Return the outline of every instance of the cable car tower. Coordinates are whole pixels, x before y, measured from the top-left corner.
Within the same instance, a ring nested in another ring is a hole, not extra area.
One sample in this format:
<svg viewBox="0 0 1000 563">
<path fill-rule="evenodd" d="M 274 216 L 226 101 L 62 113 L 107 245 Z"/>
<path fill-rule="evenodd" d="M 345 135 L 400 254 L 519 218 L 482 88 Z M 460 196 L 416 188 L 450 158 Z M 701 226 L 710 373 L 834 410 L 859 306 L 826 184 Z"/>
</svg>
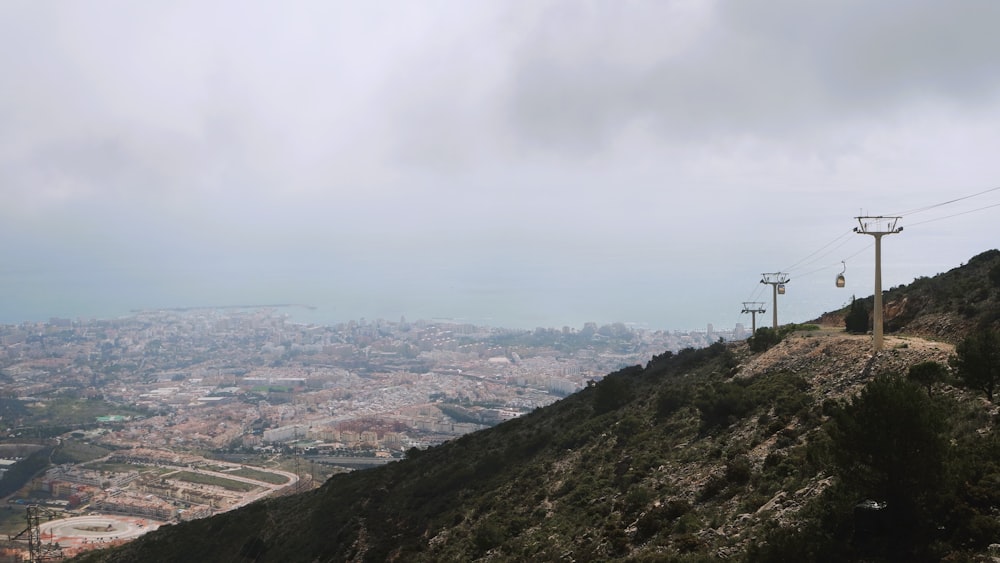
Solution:
<svg viewBox="0 0 1000 563">
<path fill-rule="evenodd" d="M 855 218 L 859 221 L 859 227 L 854 228 L 855 233 L 874 236 L 875 242 L 875 272 L 873 337 L 874 351 L 880 351 L 883 347 L 883 312 L 881 282 L 881 238 L 886 235 L 898 233 L 904 229 L 896 224 L 901 217 L 869 216 L 860 216 Z"/>
<path fill-rule="evenodd" d="M 780 272 L 773 273 L 763 273 L 760 283 L 771 285 L 773 292 L 773 305 L 772 309 L 773 319 L 773 327 L 776 331 L 778 327 L 777 304 L 777 294 L 785 294 L 785 284 L 789 282 L 788 274 Z"/>
<path fill-rule="evenodd" d="M 767 311 L 763 308 L 764 302 L 743 302 L 743 310 L 740 312 L 744 314 L 749 313 L 752 315 L 752 328 L 751 335 L 755 334 L 756 330 L 756 313 L 764 313 Z"/>
</svg>

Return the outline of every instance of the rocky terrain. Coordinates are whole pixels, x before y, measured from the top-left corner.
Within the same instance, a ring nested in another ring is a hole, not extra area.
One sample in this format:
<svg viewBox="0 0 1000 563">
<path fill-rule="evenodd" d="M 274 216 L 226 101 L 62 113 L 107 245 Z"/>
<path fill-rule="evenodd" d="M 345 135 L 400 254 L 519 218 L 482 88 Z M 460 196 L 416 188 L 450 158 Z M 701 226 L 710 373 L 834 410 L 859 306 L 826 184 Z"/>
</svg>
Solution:
<svg viewBox="0 0 1000 563">
<path fill-rule="evenodd" d="M 748 355 L 745 363 L 741 364 L 737 377 L 748 378 L 771 371 L 785 371 L 807 377 L 811 386 L 810 393 L 816 400 L 843 399 L 852 395 L 874 376 L 888 374 L 905 374 L 909 366 L 926 361 L 935 361 L 946 365 L 955 350 L 955 345 L 946 342 L 930 340 L 916 336 L 890 335 L 885 337 L 884 349 L 878 353 L 873 353 L 870 335 L 854 335 L 845 333 L 842 327 L 826 325 L 817 330 L 794 333 L 772 348 L 758 355 Z"/>
</svg>

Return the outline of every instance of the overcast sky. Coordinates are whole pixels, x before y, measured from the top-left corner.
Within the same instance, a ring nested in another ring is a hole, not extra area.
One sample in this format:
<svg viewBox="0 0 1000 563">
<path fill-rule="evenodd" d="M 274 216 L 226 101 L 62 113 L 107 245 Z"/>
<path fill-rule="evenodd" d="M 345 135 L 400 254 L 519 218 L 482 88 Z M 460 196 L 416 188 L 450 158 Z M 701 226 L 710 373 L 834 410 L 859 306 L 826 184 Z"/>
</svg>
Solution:
<svg viewBox="0 0 1000 563">
<path fill-rule="evenodd" d="M 883 239 L 883 287 L 949 270 L 1000 243 L 1000 189 L 1000 153 L 1000 5 L 994 1 L 571 1 L 267 2 L 94 0 L 89 2 L 8 1 L 0 7 L 0 322 L 64 316 L 114 317 L 141 308 L 283 303 L 314 304 L 318 321 L 448 317 L 501 326 L 582 326 L 582 322 L 634 322 L 653 329 L 728 328 L 751 319 L 739 313 L 744 300 L 771 300 L 759 274 L 784 270 L 793 278 L 778 305 L 781 322 L 806 320 L 873 291 L 873 238 L 851 233 L 857 215 L 903 215 L 904 232 Z M 845 261 L 847 288 L 833 287 Z"/>
</svg>

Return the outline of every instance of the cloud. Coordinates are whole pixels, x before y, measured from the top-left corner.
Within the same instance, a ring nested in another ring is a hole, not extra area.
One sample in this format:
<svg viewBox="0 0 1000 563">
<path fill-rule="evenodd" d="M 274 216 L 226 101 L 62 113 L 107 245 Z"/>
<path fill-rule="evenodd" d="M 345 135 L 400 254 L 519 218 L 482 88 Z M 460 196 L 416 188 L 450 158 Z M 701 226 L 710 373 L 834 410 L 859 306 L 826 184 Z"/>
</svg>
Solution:
<svg viewBox="0 0 1000 563">
<path fill-rule="evenodd" d="M 662 10 L 631 10 L 629 20 L 643 22 L 636 39 L 628 27 L 612 25 L 596 32 L 605 20 L 616 21 L 632 4 L 585 4 L 592 9 L 572 9 L 574 3 L 550 5 L 550 18 L 539 18 L 516 70 L 509 111 L 524 142 L 596 150 L 607 146 L 633 122 L 648 123 L 665 144 L 700 142 L 745 135 L 792 144 L 845 121 L 880 120 L 908 105 L 931 101 L 952 105 L 995 103 L 1000 76 L 1000 62 L 993 56 L 1000 44 L 992 24 L 1000 19 L 1000 8 L 988 2 L 967 2 L 960 6 L 930 2 L 790 2 L 745 3 L 713 2 L 696 20 L 687 34 L 671 33 L 677 25 L 670 17 L 671 3 L 655 3 Z M 619 46 L 618 50 L 602 50 L 604 43 Z"/>
<path fill-rule="evenodd" d="M 34 288 L 73 288 L 74 276 L 89 275 L 88 291 L 105 286 L 135 302 L 219 301 L 230 295 L 339 292 L 375 303 L 477 303 L 477 296 L 511 292 L 483 302 L 486 308 L 512 307 L 520 302 L 635 312 L 658 303 L 649 317 L 681 314 L 663 295 L 685 295 L 684 302 L 735 301 L 747 296 L 717 298 L 706 293 L 791 263 L 849 227 L 860 208 L 877 213 L 913 208 L 995 185 L 999 136 L 997 7 L 985 1 L 933 2 L 664 1 L 405 2 L 260 4 L 223 0 L 208 2 L 61 4 L 33 2 L 0 4 L 0 237 L 13 243 L 0 250 L 7 293 L 43 306 L 48 298 Z M 899 259 L 953 265 L 988 243 L 988 232 L 971 215 L 954 249 L 935 250 L 934 240 L 906 229 L 921 249 Z M 4 272 L 33 272 L 48 284 L 19 283 Z"/>
</svg>

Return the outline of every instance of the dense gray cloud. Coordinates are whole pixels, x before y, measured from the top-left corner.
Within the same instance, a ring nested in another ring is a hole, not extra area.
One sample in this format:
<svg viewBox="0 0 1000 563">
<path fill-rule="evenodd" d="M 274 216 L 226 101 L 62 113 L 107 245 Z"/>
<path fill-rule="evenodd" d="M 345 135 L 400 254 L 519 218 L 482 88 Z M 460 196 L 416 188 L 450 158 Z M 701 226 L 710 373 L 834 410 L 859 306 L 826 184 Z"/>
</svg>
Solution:
<svg viewBox="0 0 1000 563">
<path fill-rule="evenodd" d="M 633 120 L 649 122 L 666 141 L 697 142 L 713 137 L 744 134 L 796 143 L 799 137 L 850 119 L 883 119 L 907 105 L 925 101 L 978 105 L 994 103 L 1000 78 L 1000 62 L 992 55 L 1000 50 L 1000 40 L 992 27 L 1000 18 L 1000 7 L 986 1 L 951 4 L 936 2 L 742 2 L 719 2 L 693 24 L 700 32 L 694 37 L 677 30 L 671 3 L 650 3 L 658 9 L 632 10 L 630 4 L 561 4 L 563 17 L 543 18 L 532 34 L 530 56 L 518 66 L 512 98 L 512 113 L 524 135 L 586 146 L 608 142 Z M 643 24 L 637 30 L 614 25 L 624 13 Z M 607 44 L 632 46 L 626 50 L 607 49 Z"/>
<path fill-rule="evenodd" d="M 850 228 L 854 214 L 901 212 L 998 186 L 1000 51 L 1000 8 L 989 2 L 738 2 L 313 2 L 288 3 L 194 2 L 7 3 L 0 7 L 0 232 L 0 291 L 12 297 L 6 320 L 62 314 L 113 314 L 130 308 L 250 302 L 311 301 L 335 319 L 345 316 L 457 316 L 524 325 L 626 320 L 664 327 L 735 323 L 740 301 L 752 296 L 759 271 L 789 267 Z M 946 269 L 995 244 L 995 208 L 945 220 L 945 216 L 1000 202 L 1000 191 L 905 219 L 916 226 L 887 244 L 887 285 Z M 808 316 L 847 300 L 808 276 L 831 277 L 848 257 L 857 294 L 871 292 L 866 237 L 854 237 L 797 273 L 801 290 L 788 296 L 789 315 Z"/>
</svg>

